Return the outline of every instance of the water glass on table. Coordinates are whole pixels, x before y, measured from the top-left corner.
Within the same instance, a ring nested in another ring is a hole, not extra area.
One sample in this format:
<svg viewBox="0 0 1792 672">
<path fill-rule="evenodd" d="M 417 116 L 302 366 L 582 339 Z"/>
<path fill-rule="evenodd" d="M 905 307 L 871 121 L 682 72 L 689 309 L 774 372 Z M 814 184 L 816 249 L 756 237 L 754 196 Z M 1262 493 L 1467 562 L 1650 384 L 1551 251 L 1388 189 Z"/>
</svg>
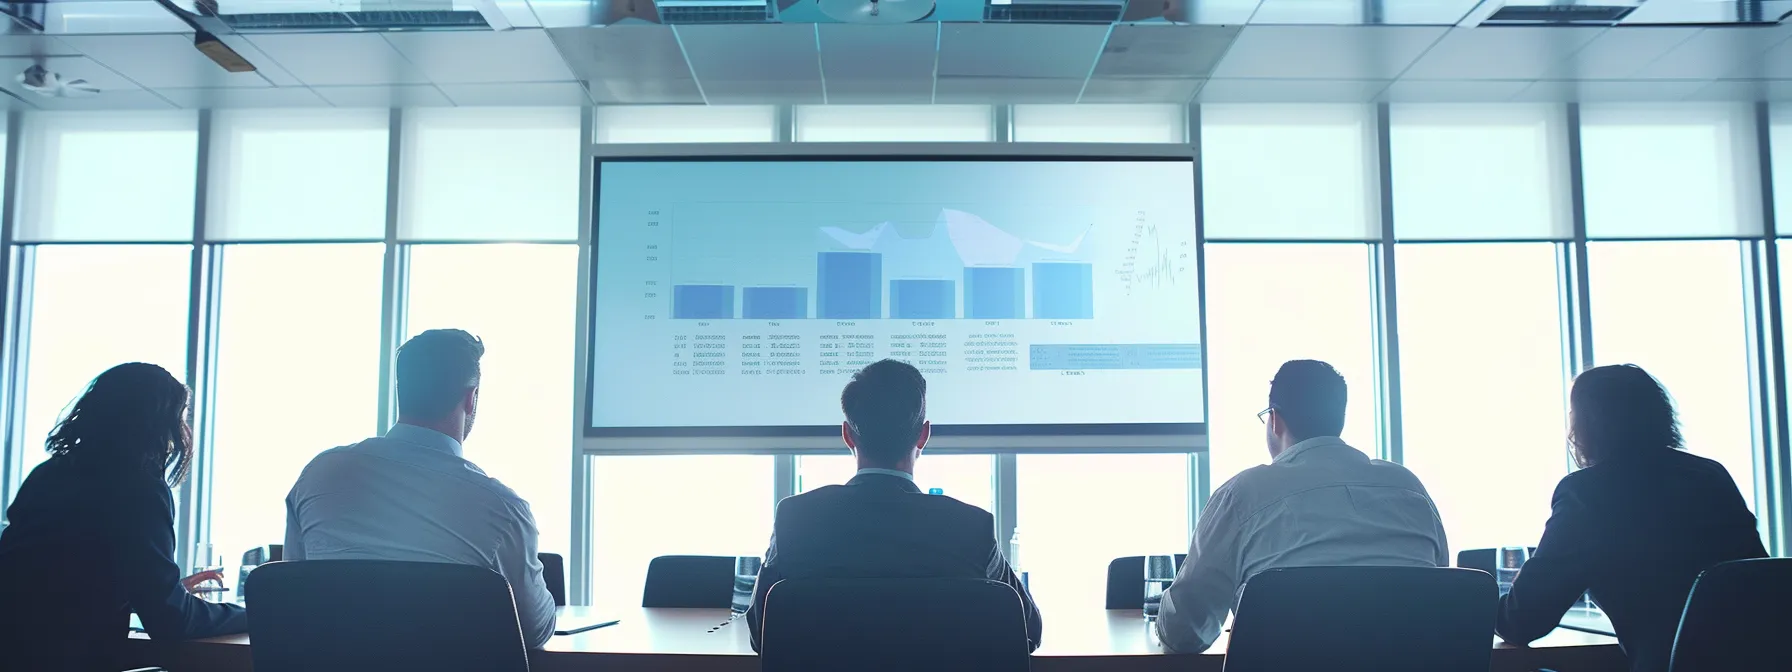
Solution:
<svg viewBox="0 0 1792 672">
<path fill-rule="evenodd" d="M 1174 555 L 1151 555 L 1145 557 L 1144 568 L 1144 616 L 1149 621 L 1157 618 L 1163 595 L 1175 578 L 1176 568 Z"/>
<path fill-rule="evenodd" d="M 1500 596 L 1505 596 L 1511 589 L 1523 565 L 1528 559 L 1530 549 L 1526 546 L 1510 546 L 1498 548 L 1496 562 L 1496 578 Z"/>
<path fill-rule="evenodd" d="M 762 559 L 756 556 L 739 556 L 735 558 L 731 607 L 732 611 L 736 614 L 743 614 L 749 609 L 755 590 L 757 575 L 761 569 Z"/>
</svg>

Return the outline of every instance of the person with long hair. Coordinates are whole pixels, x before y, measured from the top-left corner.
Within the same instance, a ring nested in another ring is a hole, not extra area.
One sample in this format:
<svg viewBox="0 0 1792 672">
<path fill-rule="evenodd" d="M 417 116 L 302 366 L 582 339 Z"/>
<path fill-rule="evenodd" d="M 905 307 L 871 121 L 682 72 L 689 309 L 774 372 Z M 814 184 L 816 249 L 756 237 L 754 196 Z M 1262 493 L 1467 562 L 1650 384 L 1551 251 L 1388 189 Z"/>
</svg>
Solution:
<svg viewBox="0 0 1792 672">
<path fill-rule="evenodd" d="M 1586 593 L 1608 615 L 1633 671 L 1666 670 L 1679 619 L 1693 581 L 1701 571 L 1721 561 L 1765 557 L 1756 522 L 1731 476 L 1720 463 L 1687 453 L 1672 400 L 1663 386 L 1642 368 L 1629 364 L 1596 367 L 1577 376 L 1570 394 L 1569 444 L 1579 470 L 1562 478 L 1553 496 L 1552 512 L 1534 555 L 1523 565 L 1510 592 L 1501 600 L 1496 629 L 1505 641 L 1526 644 L 1552 631 L 1570 607 Z"/>
<path fill-rule="evenodd" d="M 246 632 L 246 613 L 238 605 L 209 603 L 191 595 L 175 560 L 174 507 L 171 489 L 187 476 L 195 454 L 187 420 L 188 388 L 158 365 L 129 362 L 102 372 L 70 407 L 45 441 L 50 457 L 31 472 L 7 511 L 10 524 L 0 536 L 0 645 L 0 670 L 122 670 L 117 653 L 128 635 L 129 613 L 137 613 L 146 632 L 154 639 L 180 639 Z"/>
</svg>

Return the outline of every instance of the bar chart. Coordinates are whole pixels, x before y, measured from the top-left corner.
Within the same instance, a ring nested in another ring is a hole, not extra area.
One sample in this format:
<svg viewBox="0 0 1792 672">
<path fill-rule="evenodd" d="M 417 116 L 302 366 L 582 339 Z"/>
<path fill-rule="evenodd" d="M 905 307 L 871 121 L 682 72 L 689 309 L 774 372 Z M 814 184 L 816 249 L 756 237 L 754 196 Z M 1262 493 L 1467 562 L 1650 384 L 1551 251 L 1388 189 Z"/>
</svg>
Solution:
<svg viewBox="0 0 1792 672">
<path fill-rule="evenodd" d="M 961 311 L 959 283 L 953 279 L 913 278 L 883 280 L 883 254 L 856 252 L 824 252 L 818 254 L 814 312 L 809 311 L 809 288 L 690 284 L 674 285 L 672 319 L 751 319 L 778 320 L 811 318 L 849 320 L 886 318 L 916 320 L 961 319 L 993 320 L 1014 319 L 1088 320 L 1095 317 L 1093 264 L 1063 262 L 1035 263 L 1029 267 L 968 267 L 963 270 Z M 886 289 L 889 298 L 887 310 L 883 308 Z"/>
</svg>

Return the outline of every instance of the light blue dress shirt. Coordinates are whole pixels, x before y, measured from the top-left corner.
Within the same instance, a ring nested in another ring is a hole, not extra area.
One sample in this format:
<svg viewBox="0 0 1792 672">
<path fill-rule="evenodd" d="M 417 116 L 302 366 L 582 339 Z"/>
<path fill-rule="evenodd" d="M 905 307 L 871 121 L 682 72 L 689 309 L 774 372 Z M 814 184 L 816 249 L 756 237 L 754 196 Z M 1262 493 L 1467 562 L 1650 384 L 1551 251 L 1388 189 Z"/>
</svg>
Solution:
<svg viewBox="0 0 1792 672">
<path fill-rule="evenodd" d="M 385 435 L 320 453 L 303 471 L 287 498 L 286 560 L 365 559 L 458 563 L 487 567 L 506 577 L 512 588 L 523 636 L 533 649 L 543 646 L 554 633 L 555 606 L 543 580 L 543 568 L 537 556 L 538 531 L 528 504 L 510 489 L 462 457 L 462 444 L 447 435 L 414 425 L 396 424 Z"/>
</svg>

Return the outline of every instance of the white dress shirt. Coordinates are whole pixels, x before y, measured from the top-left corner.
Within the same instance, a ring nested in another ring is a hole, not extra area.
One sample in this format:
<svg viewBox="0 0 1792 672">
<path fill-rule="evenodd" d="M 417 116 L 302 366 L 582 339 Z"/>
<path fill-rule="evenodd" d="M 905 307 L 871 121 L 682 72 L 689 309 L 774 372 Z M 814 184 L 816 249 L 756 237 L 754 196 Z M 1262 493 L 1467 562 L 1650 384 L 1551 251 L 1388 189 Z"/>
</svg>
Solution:
<svg viewBox="0 0 1792 672">
<path fill-rule="evenodd" d="M 1317 437 L 1290 446 L 1271 462 L 1242 472 L 1215 491 L 1201 515 L 1187 559 L 1161 600 L 1157 629 L 1165 649 L 1189 654 L 1206 650 L 1214 642 L 1246 579 L 1266 569 L 1308 566 L 1449 566 L 1444 529 L 1434 504 L 1417 477 L 1398 464 L 1372 459 L 1335 437 Z"/>
<path fill-rule="evenodd" d="M 287 527 L 284 552 L 285 560 L 355 559 L 442 562 L 487 567 L 506 577 L 511 586 L 524 639 L 533 649 L 544 645 L 554 633 L 554 602 L 543 581 L 543 567 L 537 556 L 538 532 L 528 504 L 510 489 L 462 457 L 462 444 L 447 435 L 414 425 L 396 424 L 385 435 L 320 453 L 303 471 L 287 498 Z"/>
</svg>

